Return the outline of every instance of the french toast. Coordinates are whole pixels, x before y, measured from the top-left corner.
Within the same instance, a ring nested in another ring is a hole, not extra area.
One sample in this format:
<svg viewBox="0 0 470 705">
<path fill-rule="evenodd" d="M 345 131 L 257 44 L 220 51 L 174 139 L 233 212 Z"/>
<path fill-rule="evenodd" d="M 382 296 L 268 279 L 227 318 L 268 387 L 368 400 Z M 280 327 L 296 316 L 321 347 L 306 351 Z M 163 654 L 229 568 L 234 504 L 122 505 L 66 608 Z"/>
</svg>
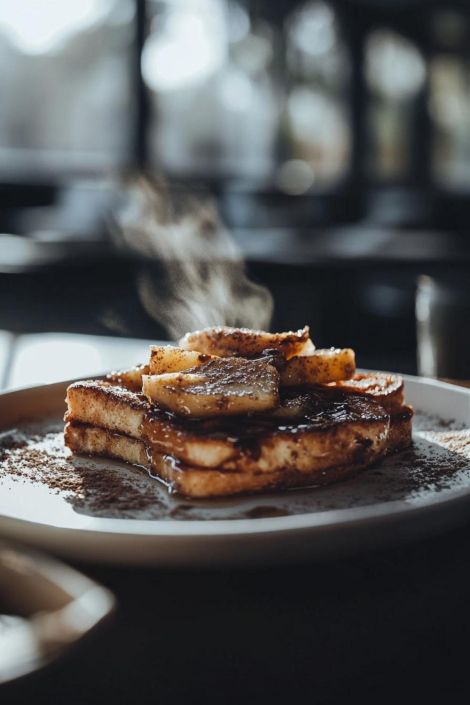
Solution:
<svg viewBox="0 0 470 705">
<path fill-rule="evenodd" d="M 352 476 L 371 463 L 371 459 L 366 457 L 347 464 L 329 468 L 327 475 L 324 471 L 299 472 L 294 469 L 283 470 L 261 473 L 241 471 L 229 471 L 188 465 L 171 455 L 158 453 L 154 450 L 148 456 L 148 448 L 144 442 L 94 426 L 73 422 L 66 424 L 65 431 L 66 443 L 75 453 L 116 459 L 145 468 L 152 475 L 163 481 L 169 489 L 189 497 L 200 498 L 217 497 L 266 490 L 318 485 L 319 486 Z"/>
<path fill-rule="evenodd" d="M 307 472 L 299 472 L 294 469 L 279 470 L 261 473 L 242 471 L 229 471 L 189 464 L 168 453 L 159 453 L 155 448 L 149 453 L 146 442 L 102 428 L 73 421 L 66 424 L 65 431 L 66 444 L 76 453 L 80 454 L 107 457 L 143 467 L 160 479 L 172 490 L 189 497 L 200 498 L 213 497 L 280 488 L 308 486 L 320 486 L 353 476 L 372 462 L 372 456 L 357 457 L 356 461 L 330 467 L 326 469 L 314 468 Z M 411 416 L 408 412 L 405 418 L 395 417 L 391 422 L 387 443 L 386 452 L 393 452 L 409 445 Z"/>
<path fill-rule="evenodd" d="M 338 381 L 336 371 L 322 384 L 312 384 L 301 378 L 296 386 L 282 383 L 282 372 L 289 360 L 286 355 L 253 359 L 234 355 L 234 329 L 229 329 L 229 349 L 225 357 L 219 355 L 224 338 L 219 327 L 214 335 L 217 348 L 206 347 L 212 336 L 198 336 L 207 345 L 194 366 L 194 355 L 187 358 L 188 370 L 183 347 L 162 353 L 158 346 L 153 346 L 149 365 L 110 375 L 106 381 L 77 381 L 67 389 L 65 444 L 75 453 L 113 458 L 143 467 L 173 490 L 190 497 L 214 497 L 265 490 L 326 484 L 356 474 L 385 455 L 410 445 L 412 409 L 403 403 L 403 381 L 398 376 L 381 374 L 355 375 Z M 292 345 L 304 345 L 307 357 L 324 353 L 315 350 L 305 328 L 297 334 L 277 334 L 281 342 L 288 335 L 290 361 L 303 353 Z M 169 378 L 178 404 L 161 392 L 161 385 L 168 385 Z M 159 369 L 179 370 L 152 375 L 155 364 Z M 192 390 L 197 404 L 187 397 L 188 388 Z M 260 332 L 256 332 L 254 346 L 260 345 Z M 241 347 L 253 354 L 253 347 Z"/>
</svg>

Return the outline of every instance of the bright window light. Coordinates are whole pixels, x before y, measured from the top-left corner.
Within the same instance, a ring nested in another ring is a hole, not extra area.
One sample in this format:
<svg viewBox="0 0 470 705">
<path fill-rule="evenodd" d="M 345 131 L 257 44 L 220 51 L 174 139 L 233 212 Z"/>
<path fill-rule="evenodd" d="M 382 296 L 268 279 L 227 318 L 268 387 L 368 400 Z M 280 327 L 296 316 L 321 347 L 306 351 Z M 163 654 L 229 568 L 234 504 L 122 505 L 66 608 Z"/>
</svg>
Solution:
<svg viewBox="0 0 470 705">
<path fill-rule="evenodd" d="M 209 0 L 192 0 L 192 2 L 177 2 L 169 6 L 166 14 L 157 25 L 155 31 L 145 43 L 142 59 L 142 70 L 144 79 L 149 87 L 157 92 L 178 90 L 207 79 L 219 69 L 225 61 L 226 29 L 220 3 Z"/>
<path fill-rule="evenodd" d="M 112 4 L 111 0 L 0 0 L 0 32 L 6 33 L 12 42 L 23 52 L 29 54 L 41 54 L 50 52 L 59 47 L 74 34 L 96 23 L 107 14 Z"/>
</svg>

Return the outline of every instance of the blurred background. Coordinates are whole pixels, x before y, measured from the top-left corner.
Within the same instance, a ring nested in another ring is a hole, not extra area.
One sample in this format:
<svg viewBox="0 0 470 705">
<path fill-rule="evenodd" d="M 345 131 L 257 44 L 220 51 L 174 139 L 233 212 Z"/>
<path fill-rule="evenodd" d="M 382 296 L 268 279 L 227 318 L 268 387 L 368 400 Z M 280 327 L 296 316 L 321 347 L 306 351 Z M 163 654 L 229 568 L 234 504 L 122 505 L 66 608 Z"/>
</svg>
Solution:
<svg viewBox="0 0 470 705">
<path fill-rule="evenodd" d="M 165 241 L 153 248 L 134 247 L 130 237 L 116 241 L 115 216 L 126 193 L 125 183 L 137 174 L 165 179 L 172 196 L 204 202 L 210 196 L 245 260 L 249 277 L 270 289 L 274 299 L 273 329 L 291 329 L 309 322 L 316 346 L 354 346 L 360 366 L 470 378 L 464 343 L 469 342 L 470 190 L 470 6 L 466 0 L 39 0 L 0 0 L 0 340 L 6 361 L 19 336 L 46 333 L 86 334 L 156 340 L 170 336 L 139 287 L 141 273 L 164 281 Z M 48 354 L 47 347 L 23 352 L 29 365 Z"/>
</svg>

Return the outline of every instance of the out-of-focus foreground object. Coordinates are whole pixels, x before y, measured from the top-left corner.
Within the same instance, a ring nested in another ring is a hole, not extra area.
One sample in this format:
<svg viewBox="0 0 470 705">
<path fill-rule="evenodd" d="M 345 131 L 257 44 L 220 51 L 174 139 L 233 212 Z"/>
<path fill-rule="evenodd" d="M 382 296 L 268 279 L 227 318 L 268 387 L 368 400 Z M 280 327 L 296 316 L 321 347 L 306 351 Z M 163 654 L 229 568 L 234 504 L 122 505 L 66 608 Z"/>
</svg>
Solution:
<svg viewBox="0 0 470 705">
<path fill-rule="evenodd" d="M 34 671 L 59 657 L 98 625 L 113 610 L 114 598 L 108 591 L 78 572 L 63 564 L 35 553 L 0 543 L 0 684 Z"/>
</svg>

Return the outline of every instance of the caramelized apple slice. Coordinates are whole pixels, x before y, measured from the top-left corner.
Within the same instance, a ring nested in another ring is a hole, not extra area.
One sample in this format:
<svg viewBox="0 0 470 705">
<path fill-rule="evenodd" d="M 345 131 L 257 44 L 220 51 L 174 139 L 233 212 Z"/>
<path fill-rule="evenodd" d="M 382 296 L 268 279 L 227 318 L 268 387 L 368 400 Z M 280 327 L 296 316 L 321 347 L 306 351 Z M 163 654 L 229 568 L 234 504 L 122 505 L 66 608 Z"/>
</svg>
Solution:
<svg viewBox="0 0 470 705">
<path fill-rule="evenodd" d="M 310 355 L 315 352 L 315 346 L 312 341 L 310 337 L 308 339 L 304 345 L 301 349 L 297 354 L 302 356 L 306 355 Z"/>
<path fill-rule="evenodd" d="M 224 357 L 239 356 L 252 357 L 267 349 L 278 349 L 282 351 L 287 359 L 300 353 L 309 341 L 309 326 L 294 332 L 274 333 L 243 328 L 222 327 L 207 328 L 187 334 L 178 342 L 183 349 Z"/>
<path fill-rule="evenodd" d="M 120 371 L 112 372 L 106 376 L 106 380 L 111 383 L 128 389 L 135 392 L 141 392 L 142 388 L 142 375 L 149 374 L 150 369 L 148 365 L 138 365 L 132 368 Z"/>
<path fill-rule="evenodd" d="M 151 346 L 150 351 L 149 369 L 151 375 L 163 374 L 173 372 L 178 372 L 199 366 L 213 359 L 218 359 L 214 356 L 194 351 L 189 351 L 179 347 L 167 346 Z"/>
<path fill-rule="evenodd" d="M 355 374 L 351 379 L 347 380 L 330 383 L 330 386 L 334 386 L 344 391 L 356 394 L 363 394 L 373 399 L 390 412 L 394 412 L 399 411 L 404 404 L 404 384 L 402 376 L 379 372 Z"/>
<path fill-rule="evenodd" d="M 299 355 L 289 359 L 281 373 L 281 386 L 293 386 L 309 384 L 322 384 L 351 378 L 355 371 L 355 355 L 352 349 L 319 349 L 309 355 Z"/>
<path fill-rule="evenodd" d="M 240 358 L 212 360 L 200 366 L 181 372 L 143 376 L 143 391 L 150 401 L 181 415 L 199 417 L 244 414 L 266 411 L 276 408 L 279 404 L 279 374 L 275 368 L 263 361 L 251 361 Z"/>
</svg>

